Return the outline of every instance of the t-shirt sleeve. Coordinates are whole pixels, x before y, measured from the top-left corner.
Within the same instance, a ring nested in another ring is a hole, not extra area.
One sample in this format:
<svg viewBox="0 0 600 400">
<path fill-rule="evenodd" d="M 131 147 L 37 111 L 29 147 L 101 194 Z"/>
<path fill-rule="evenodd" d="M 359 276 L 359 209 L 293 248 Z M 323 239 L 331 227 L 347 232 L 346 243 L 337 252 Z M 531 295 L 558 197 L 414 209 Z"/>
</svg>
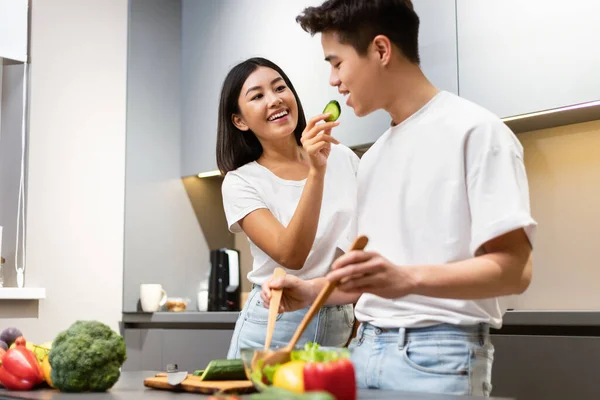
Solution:
<svg viewBox="0 0 600 400">
<path fill-rule="evenodd" d="M 356 177 L 357 174 L 360 161 L 360 159 L 356 153 L 351 149 L 345 145 L 339 144 L 340 145 L 336 145 L 344 152 L 344 154 L 347 158 L 351 166 L 353 172 Z"/>
<path fill-rule="evenodd" d="M 505 124 L 498 120 L 477 126 L 472 129 L 466 142 L 466 155 L 465 160 L 468 197 L 471 216 L 471 240 L 470 249 L 474 256 L 482 245 L 488 241 L 516 229 L 523 228 L 532 246 L 534 242 L 537 223 L 532 217 L 530 211 L 529 187 L 523 159 L 523 148 L 515 136 Z"/>
<path fill-rule="evenodd" d="M 234 233 L 242 232 L 239 221 L 255 210 L 267 207 L 255 188 L 246 180 L 235 173 L 230 172 L 226 175 L 222 184 L 222 192 L 223 204 L 229 230 Z"/>
</svg>

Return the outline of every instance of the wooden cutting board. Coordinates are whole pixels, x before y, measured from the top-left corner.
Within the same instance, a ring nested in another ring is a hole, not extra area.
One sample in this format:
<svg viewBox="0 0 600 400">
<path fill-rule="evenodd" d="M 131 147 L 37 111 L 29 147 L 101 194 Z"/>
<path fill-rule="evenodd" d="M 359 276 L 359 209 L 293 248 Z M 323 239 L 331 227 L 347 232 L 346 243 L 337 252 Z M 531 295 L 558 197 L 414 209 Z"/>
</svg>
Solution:
<svg viewBox="0 0 600 400">
<path fill-rule="evenodd" d="M 251 393 L 256 391 L 252 382 L 248 380 L 242 381 L 201 381 L 200 377 L 189 374 L 185 380 L 180 385 L 170 385 L 167 380 L 167 373 L 160 373 L 153 377 L 146 378 L 144 381 L 144 386 L 155 389 L 175 391 L 181 391 L 205 394 L 224 393 L 237 393 L 242 394 L 247 393 Z"/>
</svg>

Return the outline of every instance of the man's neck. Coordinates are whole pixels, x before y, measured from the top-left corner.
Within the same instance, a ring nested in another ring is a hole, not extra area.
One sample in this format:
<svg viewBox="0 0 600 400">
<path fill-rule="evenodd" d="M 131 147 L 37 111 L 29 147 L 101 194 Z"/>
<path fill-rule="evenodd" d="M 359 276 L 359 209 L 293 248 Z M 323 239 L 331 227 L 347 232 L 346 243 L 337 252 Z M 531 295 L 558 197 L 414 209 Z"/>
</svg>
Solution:
<svg viewBox="0 0 600 400">
<path fill-rule="evenodd" d="M 441 91 L 430 83 L 417 65 L 405 65 L 390 73 L 391 77 L 388 81 L 387 90 L 389 100 L 384 108 L 391 116 L 393 126 L 398 125 L 423 107 Z"/>
</svg>

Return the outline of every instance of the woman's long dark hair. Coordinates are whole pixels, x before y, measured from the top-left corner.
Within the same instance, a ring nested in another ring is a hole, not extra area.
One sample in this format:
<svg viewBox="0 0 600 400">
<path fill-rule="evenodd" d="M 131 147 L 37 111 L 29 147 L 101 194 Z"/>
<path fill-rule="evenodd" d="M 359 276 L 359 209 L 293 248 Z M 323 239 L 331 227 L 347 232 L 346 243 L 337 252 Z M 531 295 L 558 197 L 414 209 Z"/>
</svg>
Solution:
<svg viewBox="0 0 600 400">
<path fill-rule="evenodd" d="M 297 93 L 289 78 L 279 66 L 264 58 L 257 57 L 248 59 L 233 67 L 226 77 L 223 84 L 220 99 L 218 117 L 216 156 L 217 166 L 223 175 L 257 159 L 262 155 L 263 149 L 258 139 L 252 131 L 241 131 L 232 123 L 232 114 L 240 114 L 238 101 L 242 87 L 250 74 L 260 67 L 268 67 L 278 72 L 294 95 L 297 103 L 298 113 L 298 119 L 296 128 L 294 132 L 297 144 L 301 145 L 300 139 L 306 126 L 306 120 L 303 108 Z"/>
</svg>

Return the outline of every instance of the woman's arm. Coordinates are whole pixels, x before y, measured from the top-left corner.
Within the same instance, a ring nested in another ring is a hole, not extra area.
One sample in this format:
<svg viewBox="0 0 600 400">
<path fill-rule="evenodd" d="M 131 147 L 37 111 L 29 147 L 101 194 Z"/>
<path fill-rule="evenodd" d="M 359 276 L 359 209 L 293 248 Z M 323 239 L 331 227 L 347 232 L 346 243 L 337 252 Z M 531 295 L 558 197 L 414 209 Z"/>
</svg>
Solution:
<svg viewBox="0 0 600 400">
<path fill-rule="evenodd" d="M 239 225 L 254 243 L 279 264 L 289 269 L 298 270 L 302 268 L 312 247 L 317 230 L 321 207 L 327 159 L 330 151 L 331 143 L 338 143 L 330 134 L 330 130 L 339 124 L 335 122 L 316 124 L 328 116 L 324 114 L 313 118 L 308 122 L 302 138 L 302 144 L 309 156 L 310 167 L 307 179 L 300 199 L 294 214 L 286 228 L 273 216 L 269 210 L 262 208 L 251 213 L 239 221 Z"/>
<path fill-rule="evenodd" d="M 273 215 L 268 209 L 259 209 L 249 214 L 238 223 L 251 240 L 277 263 L 287 268 L 297 270 L 302 268 L 312 247 L 318 226 L 324 182 L 324 175 L 311 171 L 308 177 L 296 210 L 288 226 L 284 227 Z"/>
</svg>

